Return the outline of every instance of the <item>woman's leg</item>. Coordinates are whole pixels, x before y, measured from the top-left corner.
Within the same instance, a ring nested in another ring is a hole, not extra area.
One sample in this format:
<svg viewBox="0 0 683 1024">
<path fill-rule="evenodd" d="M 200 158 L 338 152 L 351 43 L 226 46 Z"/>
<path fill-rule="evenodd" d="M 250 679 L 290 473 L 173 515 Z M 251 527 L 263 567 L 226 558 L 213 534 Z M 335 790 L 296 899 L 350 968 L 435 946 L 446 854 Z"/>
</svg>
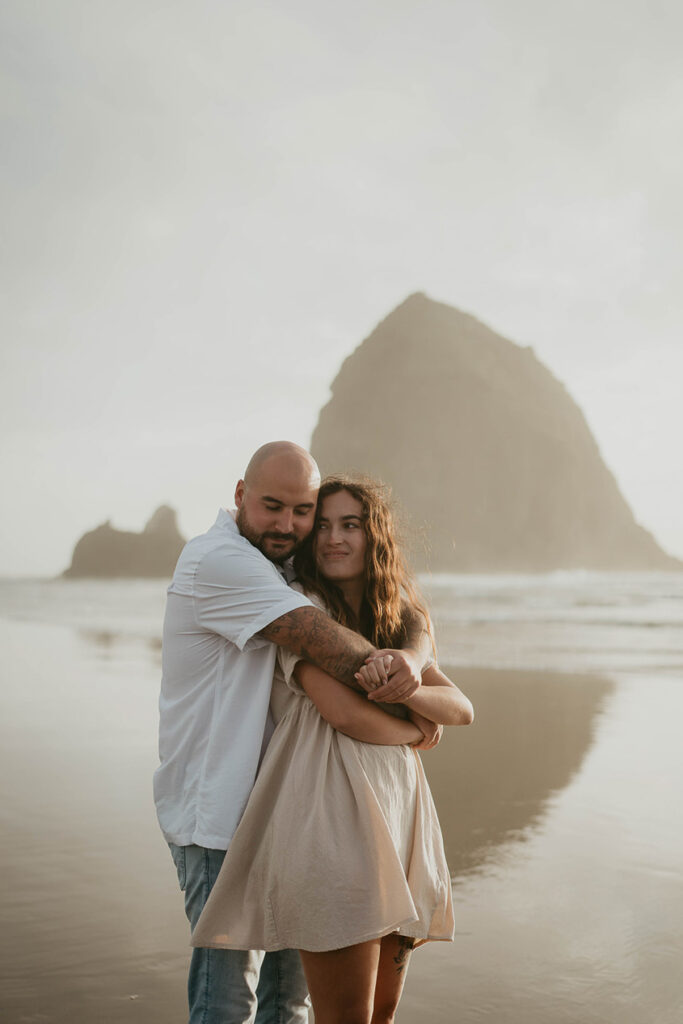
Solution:
<svg viewBox="0 0 683 1024">
<path fill-rule="evenodd" d="M 314 952 L 300 951 L 301 958 L 314 1010 L 316 1024 L 370 1024 L 372 1018 L 375 987 L 380 957 L 380 938 L 329 952 Z"/>
<path fill-rule="evenodd" d="M 397 1008 L 400 1000 L 414 942 L 412 938 L 391 934 L 381 939 L 381 945 L 372 1018 L 372 1024 L 393 1024 Z"/>
</svg>

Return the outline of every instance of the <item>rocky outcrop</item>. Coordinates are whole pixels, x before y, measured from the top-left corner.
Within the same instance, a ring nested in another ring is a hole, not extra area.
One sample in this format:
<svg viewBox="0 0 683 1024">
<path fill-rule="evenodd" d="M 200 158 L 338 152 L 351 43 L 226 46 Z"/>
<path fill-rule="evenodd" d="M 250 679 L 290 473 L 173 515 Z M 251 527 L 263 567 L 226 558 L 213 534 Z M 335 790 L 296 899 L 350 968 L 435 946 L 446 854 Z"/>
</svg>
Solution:
<svg viewBox="0 0 683 1024">
<path fill-rule="evenodd" d="M 179 554 L 186 542 L 178 530 L 175 511 L 167 506 L 160 506 L 152 516 L 141 533 L 128 532 L 114 529 L 108 521 L 81 537 L 74 549 L 71 566 L 62 574 L 69 578 L 98 577 L 112 578 L 121 577 L 170 577 L 173 573 Z"/>
<path fill-rule="evenodd" d="M 413 565 L 438 571 L 542 571 L 560 569 L 681 569 L 682 564 L 665 553 L 647 531 L 637 524 L 598 448 L 580 409 L 562 385 L 528 348 L 518 346 L 458 310 L 415 293 L 392 312 L 344 362 L 332 386 L 332 398 L 322 410 L 310 446 L 323 472 L 362 472 L 384 480 L 429 545 L 414 544 Z"/>
</svg>

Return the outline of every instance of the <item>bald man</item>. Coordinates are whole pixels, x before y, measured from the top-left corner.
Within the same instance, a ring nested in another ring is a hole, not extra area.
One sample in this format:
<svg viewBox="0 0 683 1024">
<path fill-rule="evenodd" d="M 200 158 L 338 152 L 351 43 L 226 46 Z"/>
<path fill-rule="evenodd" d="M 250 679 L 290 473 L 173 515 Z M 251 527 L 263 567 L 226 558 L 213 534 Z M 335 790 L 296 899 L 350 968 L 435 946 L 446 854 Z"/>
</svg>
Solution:
<svg viewBox="0 0 683 1024">
<path fill-rule="evenodd" d="M 270 736 L 269 704 L 277 644 L 285 647 L 348 685 L 357 686 L 353 675 L 374 649 L 364 638 L 336 623 L 288 585 L 287 561 L 313 528 L 320 477 L 317 466 L 308 452 L 290 442 L 271 442 L 256 451 L 235 491 L 236 512 L 220 510 L 213 528 L 184 546 L 169 589 L 163 634 L 160 710 L 160 763 L 153 780 L 158 819 L 175 861 L 189 922 L 193 928 L 211 890 L 254 783 L 261 757 Z M 308 995 L 297 951 L 276 952 L 193 949 L 188 985 L 191 1024 L 304 1024 L 308 1019 Z M 388 702 L 407 699 L 419 686 L 424 659 L 416 642 L 422 626 L 416 625 L 415 645 L 395 654 L 390 681 L 372 696 Z"/>
</svg>

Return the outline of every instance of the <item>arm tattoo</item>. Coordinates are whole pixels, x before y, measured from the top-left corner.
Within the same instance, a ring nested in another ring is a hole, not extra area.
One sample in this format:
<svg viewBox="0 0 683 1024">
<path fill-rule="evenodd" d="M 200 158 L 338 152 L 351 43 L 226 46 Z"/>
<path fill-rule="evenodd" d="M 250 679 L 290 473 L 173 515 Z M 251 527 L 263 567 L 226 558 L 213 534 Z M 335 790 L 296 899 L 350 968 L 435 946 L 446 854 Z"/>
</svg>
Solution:
<svg viewBox="0 0 683 1024">
<path fill-rule="evenodd" d="M 354 674 L 374 649 L 365 638 L 333 621 L 325 612 L 313 607 L 302 607 L 286 613 L 260 631 L 261 635 L 268 640 L 282 646 L 323 670 L 340 681 L 353 687 L 357 686 Z"/>
</svg>

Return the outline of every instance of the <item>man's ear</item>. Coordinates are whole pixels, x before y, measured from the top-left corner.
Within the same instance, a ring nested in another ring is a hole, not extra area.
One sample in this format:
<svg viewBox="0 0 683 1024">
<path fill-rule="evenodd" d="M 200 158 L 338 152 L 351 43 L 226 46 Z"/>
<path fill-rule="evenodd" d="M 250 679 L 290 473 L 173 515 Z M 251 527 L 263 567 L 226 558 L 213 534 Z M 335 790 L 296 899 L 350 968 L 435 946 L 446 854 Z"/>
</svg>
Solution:
<svg viewBox="0 0 683 1024">
<path fill-rule="evenodd" d="M 234 498 L 236 507 L 240 509 L 243 501 L 245 490 L 245 484 L 244 480 L 240 479 L 237 483 Z"/>
</svg>

